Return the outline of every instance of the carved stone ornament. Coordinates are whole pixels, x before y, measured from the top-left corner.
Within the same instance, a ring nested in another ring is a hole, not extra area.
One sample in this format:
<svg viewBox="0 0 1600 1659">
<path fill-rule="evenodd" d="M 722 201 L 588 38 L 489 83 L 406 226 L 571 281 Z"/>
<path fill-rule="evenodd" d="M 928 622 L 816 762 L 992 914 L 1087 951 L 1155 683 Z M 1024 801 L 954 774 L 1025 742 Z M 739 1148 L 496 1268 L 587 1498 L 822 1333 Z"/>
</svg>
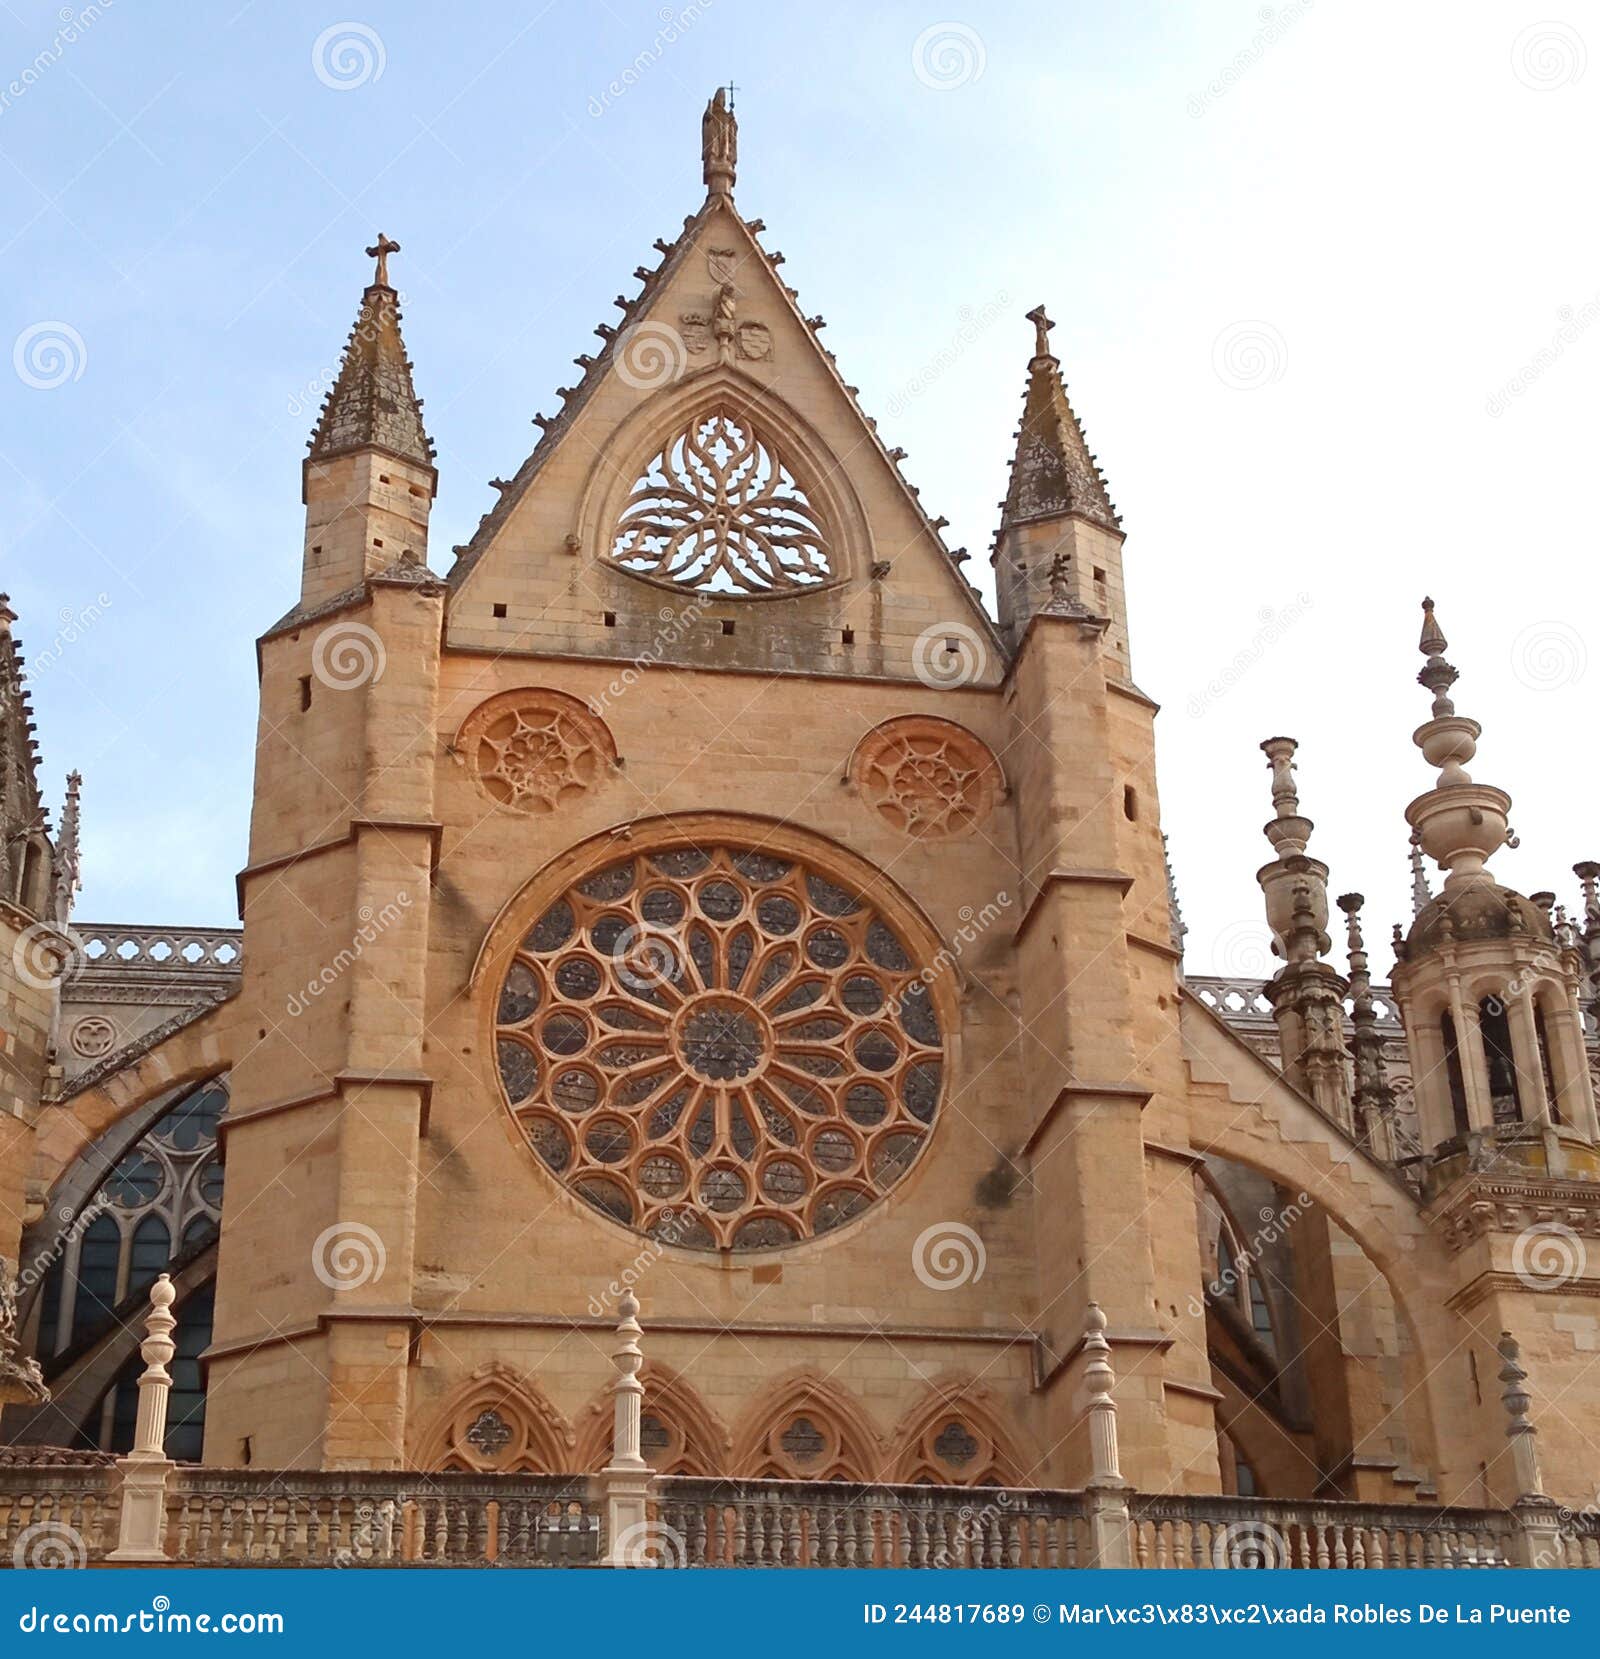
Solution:
<svg viewBox="0 0 1600 1659">
<path fill-rule="evenodd" d="M 711 319 L 707 313 L 699 311 L 681 313 L 679 321 L 681 337 L 688 352 L 695 355 L 705 354 L 711 343 Z"/>
<path fill-rule="evenodd" d="M 737 330 L 737 341 L 739 356 L 747 360 L 770 361 L 774 352 L 771 333 L 765 324 L 754 322 L 740 324 Z"/>
<path fill-rule="evenodd" d="M 850 766 L 851 779 L 863 797 L 885 821 L 904 834 L 923 840 L 960 835 L 978 826 L 993 809 L 1003 782 L 998 762 L 986 745 L 959 725 L 930 717 L 908 716 L 889 721 L 871 730 L 857 747 Z"/>
<path fill-rule="evenodd" d="M 731 248 L 714 248 L 707 251 L 707 268 L 712 281 L 720 286 L 733 283 L 737 269 L 737 251 Z"/>
<path fill-rule="evenodd" d="M 480 705 L 463 724 L 454 745 L 480 790 L 501 807 L 527 814 L 548 814 L 603 781 L 616 761 L 616 747 L 607 726 L 576 700 L 558 692 L 531 688 L 501 694 Z"/>
</svg>

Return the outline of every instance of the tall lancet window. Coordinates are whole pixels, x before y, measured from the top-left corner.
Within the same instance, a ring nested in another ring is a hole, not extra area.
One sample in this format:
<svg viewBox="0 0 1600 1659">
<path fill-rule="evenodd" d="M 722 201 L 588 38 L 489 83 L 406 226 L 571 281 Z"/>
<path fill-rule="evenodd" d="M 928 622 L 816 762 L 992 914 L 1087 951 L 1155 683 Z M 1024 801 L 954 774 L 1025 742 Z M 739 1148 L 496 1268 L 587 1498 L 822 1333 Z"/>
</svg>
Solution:
<svg viewBox="0 0 1600 1659">
<path fill-rule="evenodd" d="M 1469 1132 L 1470 1124 L 1458 1036 L 1453 1015 L 1447 1011 L 1442 1014 L 1440 1024 L 1442 1041 L 1444 1046 L 1446 1074 L 1452 1111 L 1454 1134 L 1464 1136 Z"/>
<path fill-rule="evenodd" d="M 773 438 L 744 414 L 722 404 L 697 414 L 662 446 L 633 485 L 619 518 L 608 557 L 625 571 L 660 583 L 724 597 L 791 595 L 828 585 L 839 575 L 823 519 Z"/>
<path fill-rule="evenodd" d="M 1517 1075 L 1506 1008 L 1498 998 L 1484 998 L 1479 1006 L 1479 1022 L 1487 1071 L 1494 1123 L 1515 1123 L 1522 1119 Z"/>
</svg>

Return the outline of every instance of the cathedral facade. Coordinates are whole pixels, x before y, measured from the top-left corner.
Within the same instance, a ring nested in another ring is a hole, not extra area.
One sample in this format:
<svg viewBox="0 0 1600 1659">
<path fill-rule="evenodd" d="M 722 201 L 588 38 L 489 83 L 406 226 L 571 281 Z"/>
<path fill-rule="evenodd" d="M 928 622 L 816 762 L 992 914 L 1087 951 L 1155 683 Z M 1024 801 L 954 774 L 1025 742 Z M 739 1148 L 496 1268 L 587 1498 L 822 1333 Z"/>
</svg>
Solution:
<svg viewBox="0 0 1600 1659">
<path fill-rule="evenodd" d="M 720 92 L 702 122 L 704 202 L 648 268 L 466 546 L 429 547 L 436 469 L 405 346 L 386 237 L 302 470 L 306 531 L 296 602 L 261 634 L 256 787 L 233 929 L 95 926 L 76 918 L 78 780 L 53 828 L 42 799 L 15 614 L 1 607 L 0 1258 L 7 1266 L 3 1459 L 102 1458 L 134 1443 L 144 1308 L 159 1273 L 176 1291 L 167 1456 L 212 1471 L 585 1475 L 612 1456 L 614 1334 L 631 1295 L 643 1306 L 643 1456 L 660 1477 L 1077 1491 L 1104 1474 L 1090 1430 L 1102 1331 L 1114 1361 L 1120 1476 L 1136 1494 L 1510 1511 L 1533 1498 L 1587 1514 L 1598 1487 L 1600 1184 L 1593 1067 L 1600 866 L 1580 865 L 1576 911 L 1496 883 L 1510 797 L 1469 773 L 1480 728 L 1453 705 L 1454 670 L 1431 602 L 1424 608 L 1415 840 L 1418 902 L 1389 986 L 1375 985 L 1357 893 L 1333 897 L 1295 788 L 1292 739 L 1266 741 L 1264 905 L 1282 967 L 1264 986 L 1187 977 L 1159 810 L 1155 704 L 1140 687 L 1123 581 L 1124 533 L 1036 309 L 1018 442 L 992 553 L 999 616 L 992 618 L 760 238 L 734 201 L 738 129 Z"/>
</svg>

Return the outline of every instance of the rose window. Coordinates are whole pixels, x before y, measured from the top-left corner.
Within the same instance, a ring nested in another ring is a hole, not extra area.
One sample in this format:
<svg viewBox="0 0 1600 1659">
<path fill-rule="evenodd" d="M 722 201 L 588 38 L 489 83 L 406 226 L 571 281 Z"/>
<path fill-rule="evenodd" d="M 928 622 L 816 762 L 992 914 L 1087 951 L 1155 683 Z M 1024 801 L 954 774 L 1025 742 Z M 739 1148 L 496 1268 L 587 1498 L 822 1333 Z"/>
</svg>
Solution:
<svg viewBox="0 0 1600 1659">
<path fill-rule="evenodd" d="M 548 814 L 598 783 L 615 761 L 615 749 L 605 725 L 574 699 L 557 692 L 532 689 L 501 694 L 472 711 L 458 734 L 453 748 L 466 760 L 475 782 L 495 803 L 520 813 Z"/>
<path fill-rule="evenodd" d="M 863 796 L 890 825 L 908 836 L 932 839 L 960 834 L 978 825 L 992 810 L 1002 783 L 999 765 L 987 746 L 965 729 L 947 721 L 909 715 L 883 723 L 864 738 L 852 760 L 851 774 Z"/>
<path fill-rule="evenodd" d="M 600 1213 L 675 1245 L 704 1249 L 765 1249 L 825 1233 L 862 1212 L 902 1176 L 919 1153 L 933 1124 L 942 1088 L 943 1041 L 928 986 L 901 937 L 865 898 L 798 862 L 747 848 L 720 846 L 671 848 L 622 859 L 585 878 L 547 908 L 522 941 L 503 982 L 497 1016 L 497 1060 L 502 1087 L 530 1145 L 551 1172 Z"/>
<path fill-rule="evenodd" d="M 745 419 L 722 410 L 696 417 L 656 454 L 632 488 L 618 523 L 610 553 L 611 561 L 632 574 L 686 588 L 731 596 L 792 593 L 827 584 L 836 574 L 825 531 L 818 514 L 772 442 Z"/>
</svg>

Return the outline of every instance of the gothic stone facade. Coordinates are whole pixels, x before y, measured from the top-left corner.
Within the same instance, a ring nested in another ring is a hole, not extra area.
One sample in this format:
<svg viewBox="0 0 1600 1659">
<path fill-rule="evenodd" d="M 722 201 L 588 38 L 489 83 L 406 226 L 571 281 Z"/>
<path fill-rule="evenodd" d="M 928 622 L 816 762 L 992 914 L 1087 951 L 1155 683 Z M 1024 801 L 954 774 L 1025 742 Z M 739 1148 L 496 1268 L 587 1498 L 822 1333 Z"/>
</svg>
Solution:
<svg viewBox="0 0 1600 1659">
<path fill-rule="evenodd" d="M 1508 1503 L 1519 1497 L 1495 1380 L 1497 1338 L 1512 1330 L 1532 1372 L 1551 1491 L 1577 1505 L 1600 1477 L 1585 1421 L 1596 1395 L 1594 1112 L 1581 1007 L 1590 990 L 1586 931 L 1487 880 L 1505 797 L 1465 776 L 1476 726 L 1440 707 L 1418 738 L 1442 778 L 1411 816 L 1447 883 L 1417 921 L 1391 1009 L 1376 1009 L 1353 904 L 1349 973 L 1331 966 L 1326 869 L 1307 853 L 1287 740 L 1276 740 L 1266 904 L 1285 965 L 1263 992 L 1186 984 L 1161 834 L 1152 702 L 1136 682 L 1122 578 L 1123 531 L 1069 401 L 1040 309 L 1011 479 L 995 544 L 996 624 L 733 197 L 737 131 L 719 94 L 704 118 L 705 199 L 561 396 L 561 410 L 453 562 L 427 544 L 436 472 L 404 348 L 387 238 L 306 462 L 300 599 L 260 640 L 260 727 L 248 853 L 238 879 L 243 937 L 70 927 L 76 836 L 43 825 L 10 620 L 5 625 L 7 878 L 0 996 L 7 1096 L 0 1122 L 0 1255 L 19 1265 L 21 1342 L 39 1355 L 54 1399 L 9 1408 L 9 1439 L 115 1448 L 129 1389 L 127 1317 L 162 1264 L 192 1304 L 188 1417 L 213 1467 L 588 1471 L 606 1459 L 610 1338 L 622 1287 L 637 1286 L 649 1334 L 644 1439 L 658 1468 L 684 1472 L 1081 1486 L 1088 1472 L 1082 1332 L 1098 1302 L 1116 1352 L 1123 1474 L 1142 1490 Z"/>
</svg>

